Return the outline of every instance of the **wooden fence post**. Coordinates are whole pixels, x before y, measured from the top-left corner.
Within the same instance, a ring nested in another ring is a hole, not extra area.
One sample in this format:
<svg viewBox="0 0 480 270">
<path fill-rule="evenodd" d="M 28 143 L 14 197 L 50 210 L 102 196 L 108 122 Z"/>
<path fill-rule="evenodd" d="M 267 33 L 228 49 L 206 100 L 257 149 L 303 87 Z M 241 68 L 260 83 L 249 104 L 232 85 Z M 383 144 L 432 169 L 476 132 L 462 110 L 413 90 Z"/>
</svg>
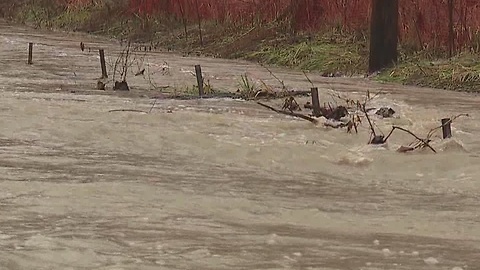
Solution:
<svg viewBox="0 0 480 270">
<path fill-rule="evenodd" d="M 199 92 L 199 96 L 202 97 L 203 97 L 204 93 L 204 87 L 203 82 L 204 82 L 202 74 L 201 66 L 196 64 L 195 69 L 197 81 Z"/>
<path fill-rule="evenodd" d="M 317 117 L 321 116 L 320 103 L 319 99 L 318 88 L 314 87 L 315 88 L 311 88 L 312 103 L 313 109 L 313 114 L 316 118 Z"/>
<path fill-rule="evenodd" d="M 451 138 L 452 137 L 451 126 L 451 122 L 452 122 L 450 118 L 443 118 L 445 119 L 441 119 L 442 127 L 443 139 Z"/>
<path fill-rule="evenodd" d="M 29 43 L 28 61 L 26 62 L 30 65 L 34 64 L 33 63 L 33 43 Z"/>
<path fill-rule="evenodd" d="M 106 64 L 105 60 L 104 49 L 99 49 L 99 53 L 101 66 L 102 72 L 102 79 L 104 78 L 108 78 L 108 76 L 106 68 Z"/>
</svg>

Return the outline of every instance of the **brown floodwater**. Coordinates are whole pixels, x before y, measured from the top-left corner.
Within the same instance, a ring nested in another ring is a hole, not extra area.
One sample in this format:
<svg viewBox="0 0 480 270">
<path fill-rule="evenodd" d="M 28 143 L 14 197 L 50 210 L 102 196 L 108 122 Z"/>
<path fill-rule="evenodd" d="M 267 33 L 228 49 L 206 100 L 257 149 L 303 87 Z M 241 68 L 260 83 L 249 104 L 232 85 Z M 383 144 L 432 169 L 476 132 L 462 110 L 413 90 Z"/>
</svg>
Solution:
<svg viewBox="0 0 480 270">
<path fill-rule="evenodd" d="M 363 100 L 366 92 L 381 93 L 367 104 L 372 107 L 391 107 L 396 111 L 395 118 L 381 119 L 371 114 L 377 128 L 387 134 L 393 125 L 401 126 L 423 137 L 446 117 L 468 112 L 469 117 L 460 117 L 452 123 L 453 139 L 442 140 L 438 132 L 431 138 L 436 154 L 427 149 L 405 154 L 395 151 L 414 140 L 407 133 L 395 132 L 387 146 L 368 146 L 369 126 L 362 122 L 358 135 L 270 112 L 256 103 L 229 99 L 175 100 L 160 98 L 156 101 L 148 97 L 161 96 L 160 86 L 182 89 L 195 85 L 194 65 L 201 64 L 206 78 L 214 88 L 234 92 L 239 86 L 240 76 L 246 74 L 257 82 L 280 88 L 280 84 L 264 67 L 244 61 L 189 57 L 158 51 L 136 54 L 143 61 L 133 63 L 127 77 L 132 90 L 128 93 L 95 90 L 100 71 L 97 48 L 105 48 L 109 72 L 121 47 L 117 42 L 93 36 L 42 31 L 0 23 L 0 269 L 338 269 L 446 269 L 479 269 L 480 261 L 480 99 L 478 95 L 377 83 L 361 78 L 324 78 L 315 73 L 308 76 L 319 89 L 322 102 L 344 102 L 334 95 Z M 278 68 L 271 69 L 291 89 L 306 90 L 311 86 L 301 72 Z M 28 42 L 34 42 L 33 65 L 26 65 Z M 150 78 L 132 75 L 143 67 Z M 273 106 L 281 106 L 282 100 L 267 102 Z M 86 43 L 87 49 L 81 52 L 79 41 Z M 109 110 L 141 110 L 147 113 Z M 302 105 L 308 98 L 298 98 Z"/>
</svg>

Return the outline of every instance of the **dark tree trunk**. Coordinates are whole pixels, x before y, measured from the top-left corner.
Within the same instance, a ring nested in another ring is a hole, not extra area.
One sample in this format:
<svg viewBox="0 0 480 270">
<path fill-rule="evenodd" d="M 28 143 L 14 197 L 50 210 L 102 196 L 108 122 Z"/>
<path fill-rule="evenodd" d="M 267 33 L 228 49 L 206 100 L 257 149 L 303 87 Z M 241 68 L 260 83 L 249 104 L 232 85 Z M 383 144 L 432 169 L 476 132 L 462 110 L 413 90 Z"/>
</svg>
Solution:
<svg viewBox="0 0 480 270">
<path fill-rule="evenodd" d="M 454 32 L 453 14 L 454 12 L 454 0 L 448 0 L 449 18 L 449 39 L 448 43 L 449 55 L 450 59 L 453 56 L 454 52 L 455 41 Z"/>
<path fill-rule="evenodd" d="M 398 28 L 398 0 L 372 0 L 371 29 L 370 47 L 369 68 L 369 72 L 373 72 L 378 71 L 397 62 Z"/>
</svg>

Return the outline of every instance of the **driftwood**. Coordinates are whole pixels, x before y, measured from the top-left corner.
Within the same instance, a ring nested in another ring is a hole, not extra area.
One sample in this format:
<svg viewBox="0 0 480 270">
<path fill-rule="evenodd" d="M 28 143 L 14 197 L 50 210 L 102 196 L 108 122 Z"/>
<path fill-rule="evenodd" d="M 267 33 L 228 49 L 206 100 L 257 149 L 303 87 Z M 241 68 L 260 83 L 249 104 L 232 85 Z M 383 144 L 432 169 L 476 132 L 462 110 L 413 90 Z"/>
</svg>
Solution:
<svg viewBox="0 0 480 270">
<path fill-rule="evenodd" d="M 342 118 L 348 115 L 349 113 L 346 107 L 342 106 L 340 106 L 333 108 L 329 103 L 329 107 L 328 108 L 325 106 L 320 108 L 321 116 L 323 116 L 328 119 L 333 119 L 337 121 L 338 121 Z"/>
<path fill-rule="evenodd" d="M 393 133 L 397 129 L 408 133 L 417 139 L 419 143 L 418 143 L 413 147 L 402 147 L 397 151 L 404 152 L 411 151 L 421 147 L 429 147 L 432 151 L 436 153 L 436 151 L 429 145 L 430 139 L 422 139 L 409 130 L 397 126 L 393 126 L 389 134 L 386 136 L 380 131 L 382 134 L 380 135 L 375 131 L 374 124 L 367 113 L 372 109 L 367 109 L 366 106 L 368 102 L 380 94 L 381 92 L 376 93 L 372 98 L 369 91 L 367 91 L 366 97 L 363 103 L 358 105 L 366 118 L 369 125 L 371 131 L 370 135 L 369 144 L 382 144 L 386 143 L 388 139 Z M 384 110 L 386 113 L 391 114 L 396 113 L 391 109 L 386 109 L 380 108 Z"/>
<path fill-rule="evenodd" d="M 435 128 L 431 129 L 427 136 L 428 139 L 430 139 L 437 130 L 441 129 L 445 126 L 450 124 L 455 120 L 460 117 L 464 116 L 468 117 L 469 115 L 470 114 L 462 113 L 450 118 L 450 120 Z"/>
<path fill-rule="evenodd" d="M 337 121 L 346 116 L 349 114 L 348 109 L 344 106 L 339 106 L 333 107 L 330 103 L 326 104 L 322 107 L 320 107 L 320 111 L 319 116 L 323 116 L 327 119 L 333 119 Z M 304 108 L 307 109 L 313 110 L 313 105 L 309 102 L 304 103 Z"/>
<path fill-rule="evenodd" d="M 412 151 L 419 148 L 427 147 L 431 149 L 436 154 L 436 150 L 428 143 L 431 141 L 430 138 L 424 139 L 421 138 L 409 130 L 397 126 L 393 126 L 390 132 L 387 136 L 381 135 L 377 135 L 375 129 L 366 109 L 366 101 L 362 105 L 362 109 L 369 124 L 371 132 L 371 136 L 368 144 L 383 144 L 387 142 L 388 138 L 392 135 L 395 130 L 400 130 L 405 132 L 413 136 L 417 141 L 413 143 L 408 147 L 403 146 L 397 151 L 402 152 Z M 411 145 L 416 145 L 412 147 Z"/>
<path fill-rule="evenodd" d="M 113 90 L 118 91 L 129 91 L 130 89 L 130 87 L 129 87 L 127 82 L 125 81 L 120 81 L 122 82 L 116 81 L 115 81 L 114 85 Z"/>
<path fill-rule="evenodd" d="M 154 97 L 153 98 L 165 99 L 186 100 L 206 99 L 225 98 L 237 99 L 252 100 L 252 99 L 261 100 L 277 99 L 290 97 L 297 96 L 306 96 L 310 95 L 310 91 L 287 91 L 285 92 L 273 92 L 273 94 L 265 95 L 266 96 L 260 95 L 254 98 L 249 98 L 245 97 L 238 93 L 228 92 L 220 92 L 208 95 L 206 94 L 201 97 L 197 95 L 183 94 L 163 94 L 162 96 Z"/>
<path fill-rule="evenodd" d="M 385 107 L 381 107 L 383 108 L 378 109 L 375 114 L 381 116 L 383 118 L 389 118 L 394 116 L 395 112 L 392 108 Z"/>
<path fill-rule="evenodd" d="M 357 105 L 357 109 L 359 109 L 367 120 L 371 132 L 370 135 L 369 144 L 385 144 L 396 129 L 407 133 L 414 137 L 415 141 L 409 145 L 400 147 L 397 151 L 402 152 L 406 152 L 427 147 L 435 153 L 437 152 L 430 144 L 433 133 L 438 130 L 451 123 L 455 119 L 461 116 L 468 116 L 468 114 L 460 114 L 447 121 L 440 126 L 435 128 L 430 131 L 425 139 L 421 138 L 409 130 L 398 126 L 393 126 L 389 134 L 386 137 L 381 130 L 378 134 L 375 128 L 375 124 L 370 117 L 368 113 L 376 108 L 367 108 L 367 103 L 377 96 L 381 94 L 381 91 L 371 96 L 368 90 L 365 99 L 363 103 L 344 98 L 339 95 L 337 97 L 345 101 L 347 105 Z M 351 132 L 354 128 L 356 132 L 358 132 L 357 125 L 361 122 L 359 114 L 354 114 L 348 123 L 337 121 L 341 118 L 349 114 L 346 107 L 342 106 L 333 107 L 329 104 L 321 108 L 322 115 L 331 121 L 328 121 L 323 124 L 328 127 L 339 128 L 347 127 L 347 132 Z M 384 107 L 377 110 L 376 114 L 385 117 L 391 117 L 395 112 L 393 109 Z M 312 108 L 311 104 L 308 102 L 303 106 L 306 108 Z"/>
<path fill-rule="evenodd" d="M 292 116 L 300 118 L 311 122 L 315 124 L 318 124 L 318 120 L 317 120 L 313 118 L 302 114 L 291 112 L 284 111 L 276 109 L 270 106 L 260 102 L 257 102 L 258 104 L 271 110 L 276 112 L 277 113 Z"/>
<path fill-rule="evenodd" d="M 405 132 L 413 136 L 416 140 L 416 141 L 412 143 L 408 146 L 402 146 L 396 151 L 401 152 L 407 152 L 415 150 L 421 148 L 427 147 L 435 153 L 436 153 L 436 151 L 429 143 L 431 142 L 431 138 L 435 132 L 459 117 L 464 116 L 470 116 L 467 114 L 460 114 L 454 117 L 453 117 L 448 121 L 439 126 L 432 129 L 428 132 L 426 139 L 423 139 L 416 135 L 412 132 L 404 128 L 399 127 L 397 126 L 393 126 L 392 129 L 388 135 L 382 140 L 385 142 L 387 141 L 389 137 L 393 134 L 394 130 L 400 130 Z"/>
<path fill-rule="evenodd" d="M 288 110 L 291 112 L 297 111 L 301 111 L 301 109 L 299 105 L 293 96 L 289 96 L 291 97 L 287 97 L 284 101 L 284 103 L 282 107 L 282 110 Z"/>
<path fill-rule="evenodd" d="M 106 90 L 106 84 L 103 82 L 99 80 L 97 82 L 97 90 Z"/>
<path fill-rule="evenodd" d="M 324 126 L 329 127 L 335 128 L 339 128 L 348 127 L 350 122 L 346 123 L 340 121 L 332 120 L 328 119 L 325 123 L 324 121 Z"/>
</svg>

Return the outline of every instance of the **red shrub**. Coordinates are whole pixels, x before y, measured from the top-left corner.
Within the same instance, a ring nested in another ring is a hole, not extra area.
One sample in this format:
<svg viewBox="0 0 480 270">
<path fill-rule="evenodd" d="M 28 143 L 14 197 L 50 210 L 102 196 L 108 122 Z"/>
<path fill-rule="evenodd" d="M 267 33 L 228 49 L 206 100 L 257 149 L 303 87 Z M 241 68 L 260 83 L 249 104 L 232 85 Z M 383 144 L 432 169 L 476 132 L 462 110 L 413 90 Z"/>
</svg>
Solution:
<svg viewBox="0 0 480 270">
<path fill-rule="evenodd" d="M 294 26 L 300 30 L 317 31 L 337 26 L 350 30 L 368 29 L 368 25 L 370 5 L 371 0 L 234 0 L 129 0 L 129 13 L 146 14 L 155 14 L 159 13 L 168 14 L 194 22 L 199 17 L 203 20 L 234 21 L 238 23 L 249 24 L 255 21 L 262 21 L 266 22 L 281 19 L 290 20 Z M 447 1 L 435 0 L 400 0 L 400 30 L 402 40 L 426 46 L 439 47 L 445 47 L 447 43 L 448 31 L 448 8 Z M 478 34 L 480 30 L 480 0 L 456 0 L 454 14 L 455 31 L 457 46 L 462 46 L 471 43 L 474 34 Z M 74 5 L 91 3 L 92 0 L 58 0 Z"/>
</svg>

